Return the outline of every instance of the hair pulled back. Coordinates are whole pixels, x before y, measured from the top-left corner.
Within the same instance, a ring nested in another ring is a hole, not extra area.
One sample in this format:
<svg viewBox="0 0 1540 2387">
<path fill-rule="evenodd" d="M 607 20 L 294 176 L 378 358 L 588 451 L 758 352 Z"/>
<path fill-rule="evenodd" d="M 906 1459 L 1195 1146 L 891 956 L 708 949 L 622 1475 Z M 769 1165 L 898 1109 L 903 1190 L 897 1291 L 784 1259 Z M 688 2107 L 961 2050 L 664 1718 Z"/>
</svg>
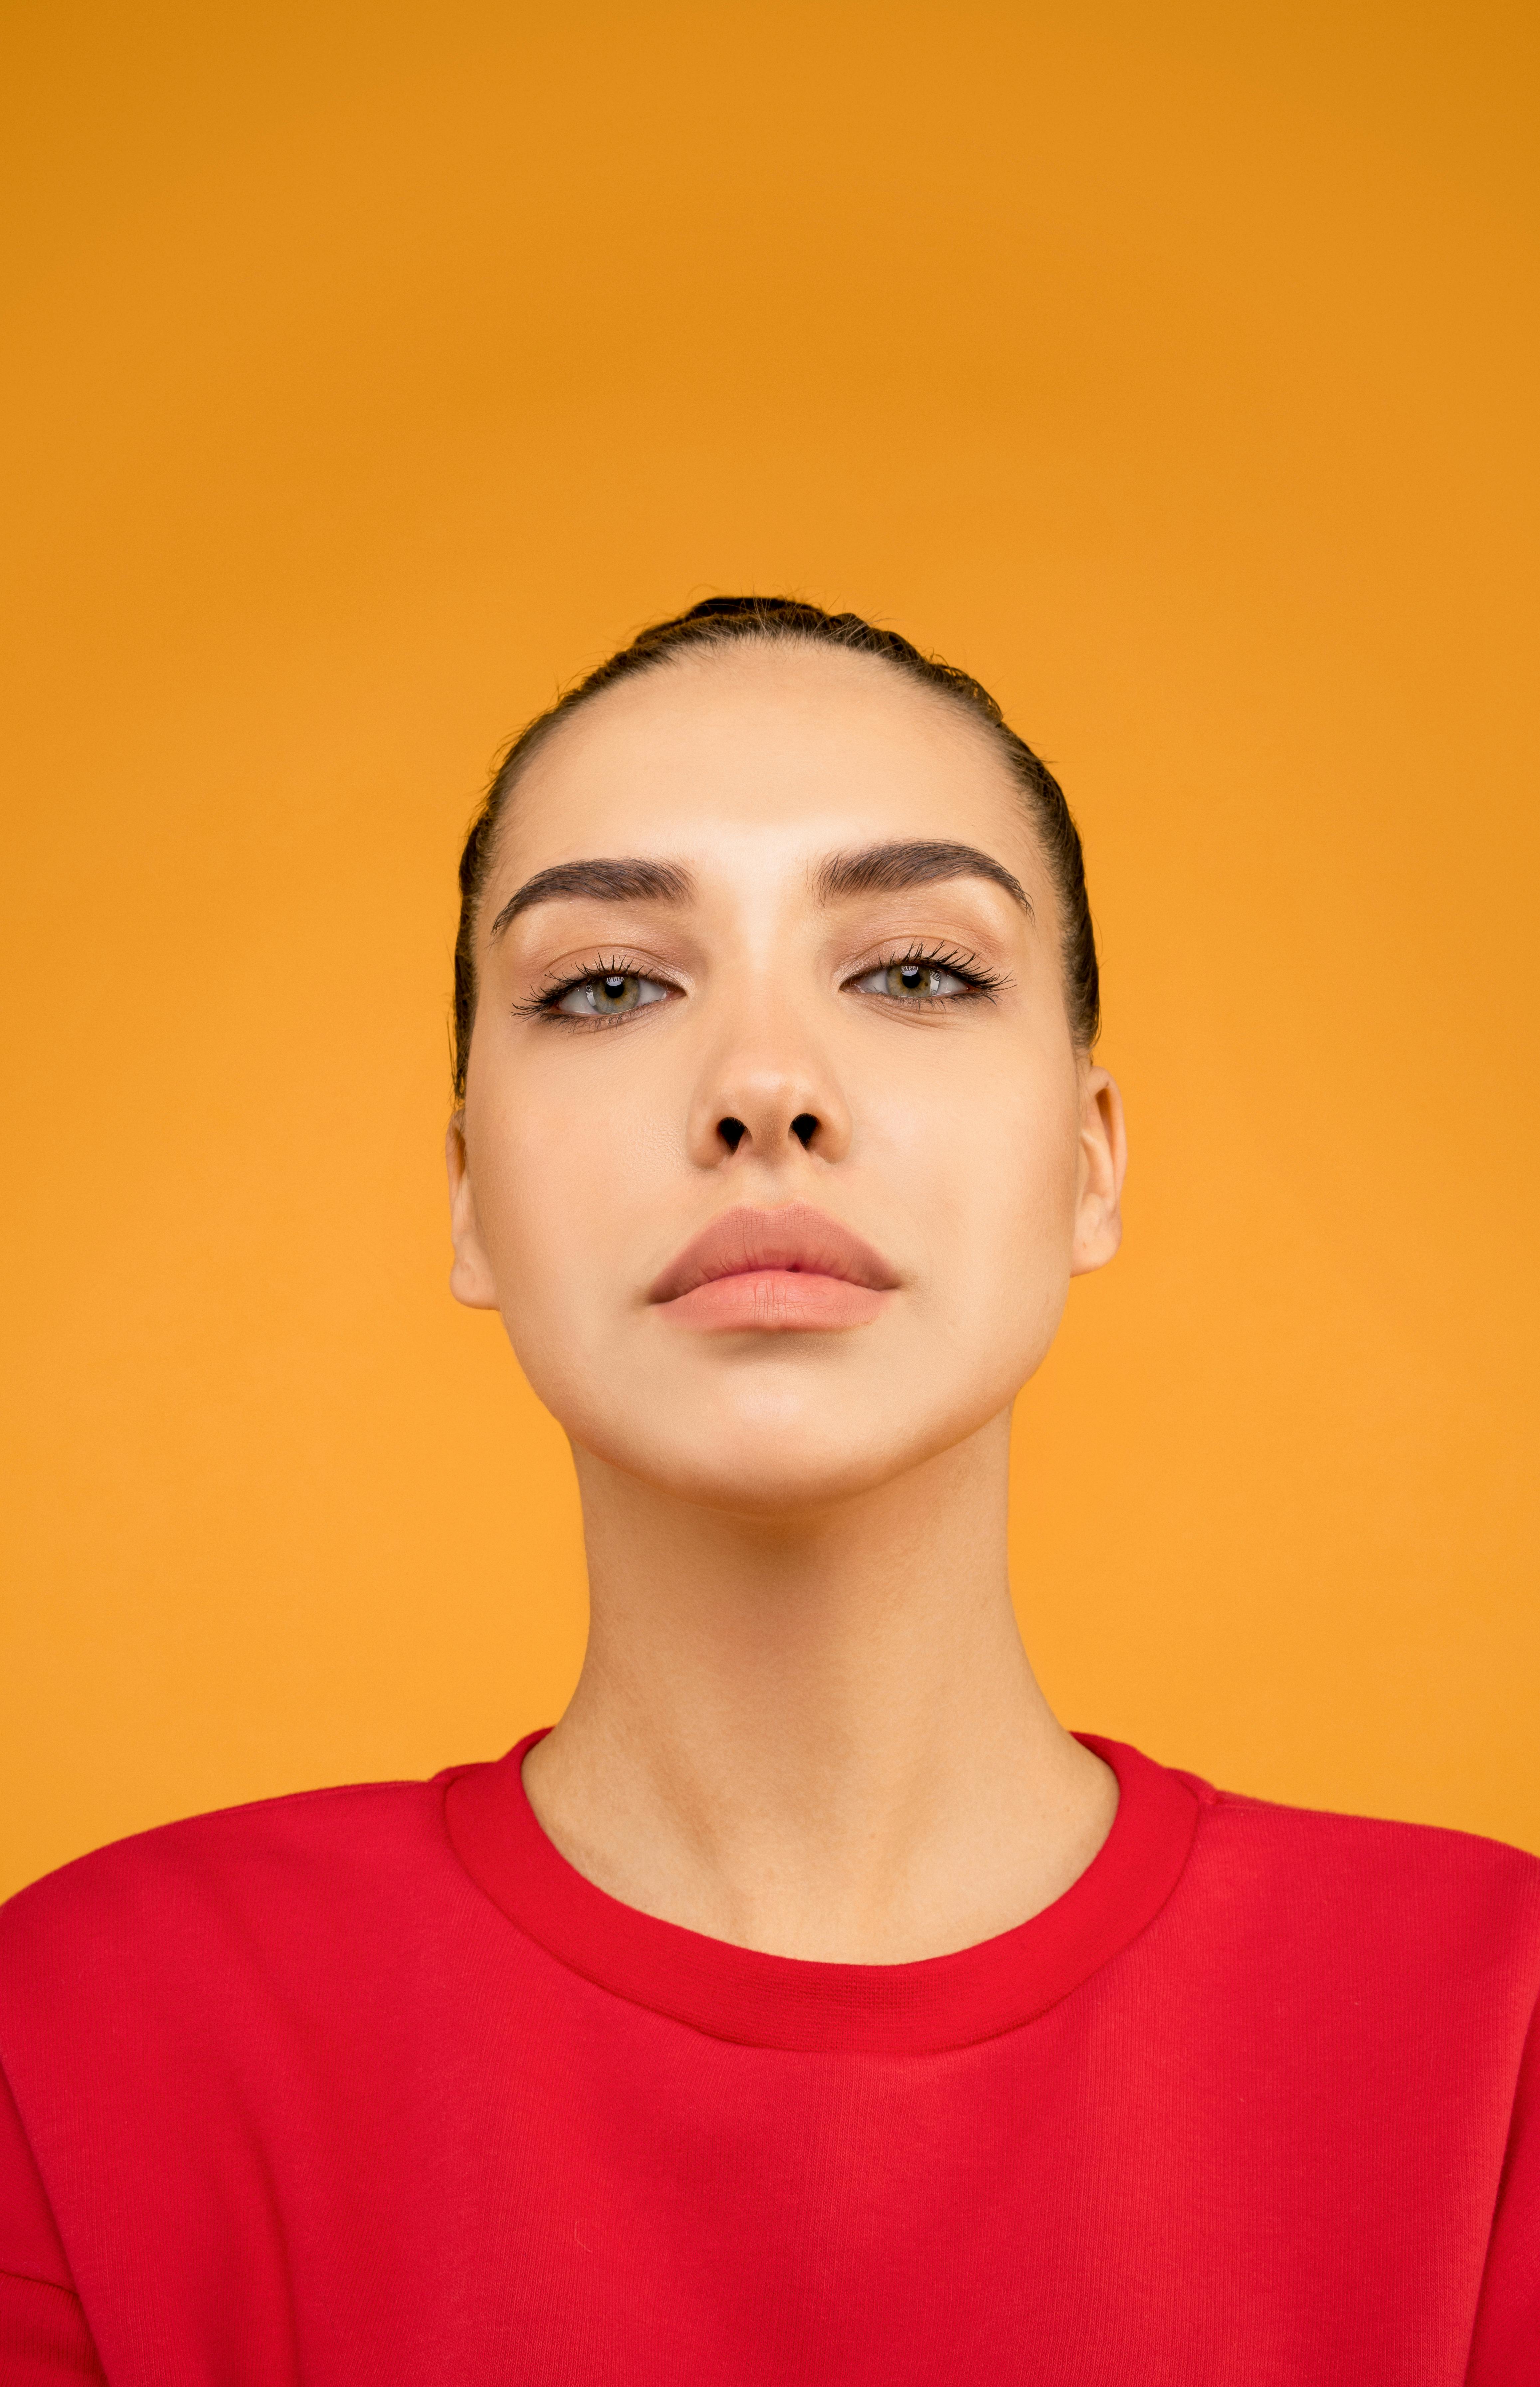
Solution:
<svg viewBox="0 0 1540 2387">
<path fill-rule="evenodd" d="M 534 755 L 566 717 L 611 687 L 683 656 L 744 643 L 797 643 L 874 656 L 953 702 L 991 734 L 1018 789 L 1052 872 L 1062 912 L 1066 999 L 1072 1033 L 1079 1049 L 1089 1052 L 1100 1026 L 1099 972 L 1079 835 L 1060 787 L 1038 756 L 1006 723 L 997 701 L 974 676 L 923 652 L 902 636 L 848 612 L 834 613 L 794 599 L 750 596 L 708 598 L 682 614 L 654 623 L 571 688 L 520 732 L 503 754 L 471 826 L 460 863 L 461 912 L 455 950 L 454 1086 L 457 1100 L 463 1100 L 476 1002 L 475 928 L 502 819 L 517 781 Z"/>
</svg>

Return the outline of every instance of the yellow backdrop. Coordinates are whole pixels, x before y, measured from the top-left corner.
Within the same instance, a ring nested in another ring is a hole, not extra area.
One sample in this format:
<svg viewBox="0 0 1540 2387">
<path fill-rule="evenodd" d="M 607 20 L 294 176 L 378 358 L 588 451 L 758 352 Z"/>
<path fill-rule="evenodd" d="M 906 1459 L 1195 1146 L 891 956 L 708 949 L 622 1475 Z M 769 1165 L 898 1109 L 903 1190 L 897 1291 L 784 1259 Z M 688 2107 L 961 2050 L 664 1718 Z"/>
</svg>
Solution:
<svg viewBox="0 0 1540 2387">
<path fill-rule="evenodd" d="M 450 1306 L 439 1153 L 457 840 L 496 748 L 526 714 L 646 618 L 717 589 L 789 589 L 877 614 L 981 675 L 1061 773 L 1084 826 L 1106 962 L 1106 1058 L 1125 1081 L 1134 1143 L 1124 1257 L 1075 1292 L 1060 1346 L 1021 1408 L 1014 1560 L 1029 1642 L 1063 1714 L 1264 1795 L 1461 1825 L 1540 1847 L 1535 1568 L 1534 501 L 1534 14 L 1484 0 L 1067 5 L 658 5 L 11 0 L 4 220 L 21 248 L 9 322 L 12 582 L 4 920 L 8 1408 L 0 1774 L 4 1888 L 101 1840 L 196 1808 L 492 1753 L 562 1705 L 583 1644 L 581 1555 L 565 1446 L 520 1383 L 496 1323 Z"/>
</svg>

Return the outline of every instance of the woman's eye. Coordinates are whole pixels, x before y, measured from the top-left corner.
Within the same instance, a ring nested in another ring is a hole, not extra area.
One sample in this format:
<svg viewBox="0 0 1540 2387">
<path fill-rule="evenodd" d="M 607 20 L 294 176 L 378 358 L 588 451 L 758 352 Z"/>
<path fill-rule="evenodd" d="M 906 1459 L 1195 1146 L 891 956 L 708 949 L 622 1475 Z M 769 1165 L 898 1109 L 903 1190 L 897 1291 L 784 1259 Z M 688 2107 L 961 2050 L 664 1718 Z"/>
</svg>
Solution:
<svg viewBox="0 0 1540 2387">
<path fill-rule="evenodd" d="M 660 982 L 636 973 L 606 973 L 592 975 L 567 988 L 550 1006 L 553 1011 L 566 1017 L 589 1017 L 620 1016 L 663 1000 L 671 990 Z"/>
<path fill-rule="evenodd" d="M 969 992 L 968 984 L 959 975 L 937 964 L 907 961 L 886 964 L 867 972 L 853 981 L 855 991 L 908 1000 L 934 1000 Z"/>
</svg>

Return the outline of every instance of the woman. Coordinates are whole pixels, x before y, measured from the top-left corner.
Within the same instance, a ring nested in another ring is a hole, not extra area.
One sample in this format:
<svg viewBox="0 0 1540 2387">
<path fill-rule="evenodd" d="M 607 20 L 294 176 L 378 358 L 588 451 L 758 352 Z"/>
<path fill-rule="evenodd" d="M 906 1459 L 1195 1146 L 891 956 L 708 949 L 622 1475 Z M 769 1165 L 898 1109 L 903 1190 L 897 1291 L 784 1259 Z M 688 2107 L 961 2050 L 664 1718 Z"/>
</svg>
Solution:
<svg viewBox="0 0 1540 2387">
<path fill-rule="evenodd" d="M 868 2381 L 1514 2382 L 1540 2377 L 1540 2129 L 1532 2021 L 1540 1977 L 1540 1866 L 1512 1850 L 1452 1833 L 1288 1811 L 1224 1793 L 1054 1720 L 1017 1639 L 1006 1579 L 1010 1406 L 1054 1336 L 1070 1279 L 1116 1253 L 1125 1143 L 1117 1088 L 1092 1057 L 1098 979 L 1077 836 L 1058 789 L 978 686 L 862 622 L 785 601 L 716 600 L 645 634 L 524 733 L 504 763 L 465 851 L 457 977 L 459 1102 L 448 1141 L 457 1296 L 501 1311 L 521 1365 L 571 1436 L 584 1503 L 593 1621 L 580 1686 L 554 1730 L 435 1781 L 318 1792 L 163 1828 L 71 1865 L 13 1901 L 0 1927 L 0 2052 L 9 2084 L 0 2206 L 7 2382 L 104 2375 L 117 2385 Z"/>
</svg>

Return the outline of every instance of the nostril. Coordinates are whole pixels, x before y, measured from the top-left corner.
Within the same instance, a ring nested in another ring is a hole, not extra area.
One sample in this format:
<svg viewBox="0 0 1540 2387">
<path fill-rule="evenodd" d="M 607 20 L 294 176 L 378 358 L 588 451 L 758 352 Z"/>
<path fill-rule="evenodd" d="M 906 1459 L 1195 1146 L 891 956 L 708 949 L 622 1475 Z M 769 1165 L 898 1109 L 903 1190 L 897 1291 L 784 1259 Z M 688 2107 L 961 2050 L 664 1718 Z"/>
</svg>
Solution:
<svg viewBox="0 0 1540 2387">
<path fill-rule="evenodd" d="M 747 1131 L 745 1125 L 741 1120 L 732 1117 L 725 1117 L 718 1121 L 717 1132 L 726 1144 L 730 1153 L 735 1153 Z"/>
<path fill-rule="evenodd" d="M 791 1124 L 791 1130 L 805 1149 L 810 1147 L 819 1123 L 814 1115 L 804 1113 L 794 1118 Z"/>
</svg>

